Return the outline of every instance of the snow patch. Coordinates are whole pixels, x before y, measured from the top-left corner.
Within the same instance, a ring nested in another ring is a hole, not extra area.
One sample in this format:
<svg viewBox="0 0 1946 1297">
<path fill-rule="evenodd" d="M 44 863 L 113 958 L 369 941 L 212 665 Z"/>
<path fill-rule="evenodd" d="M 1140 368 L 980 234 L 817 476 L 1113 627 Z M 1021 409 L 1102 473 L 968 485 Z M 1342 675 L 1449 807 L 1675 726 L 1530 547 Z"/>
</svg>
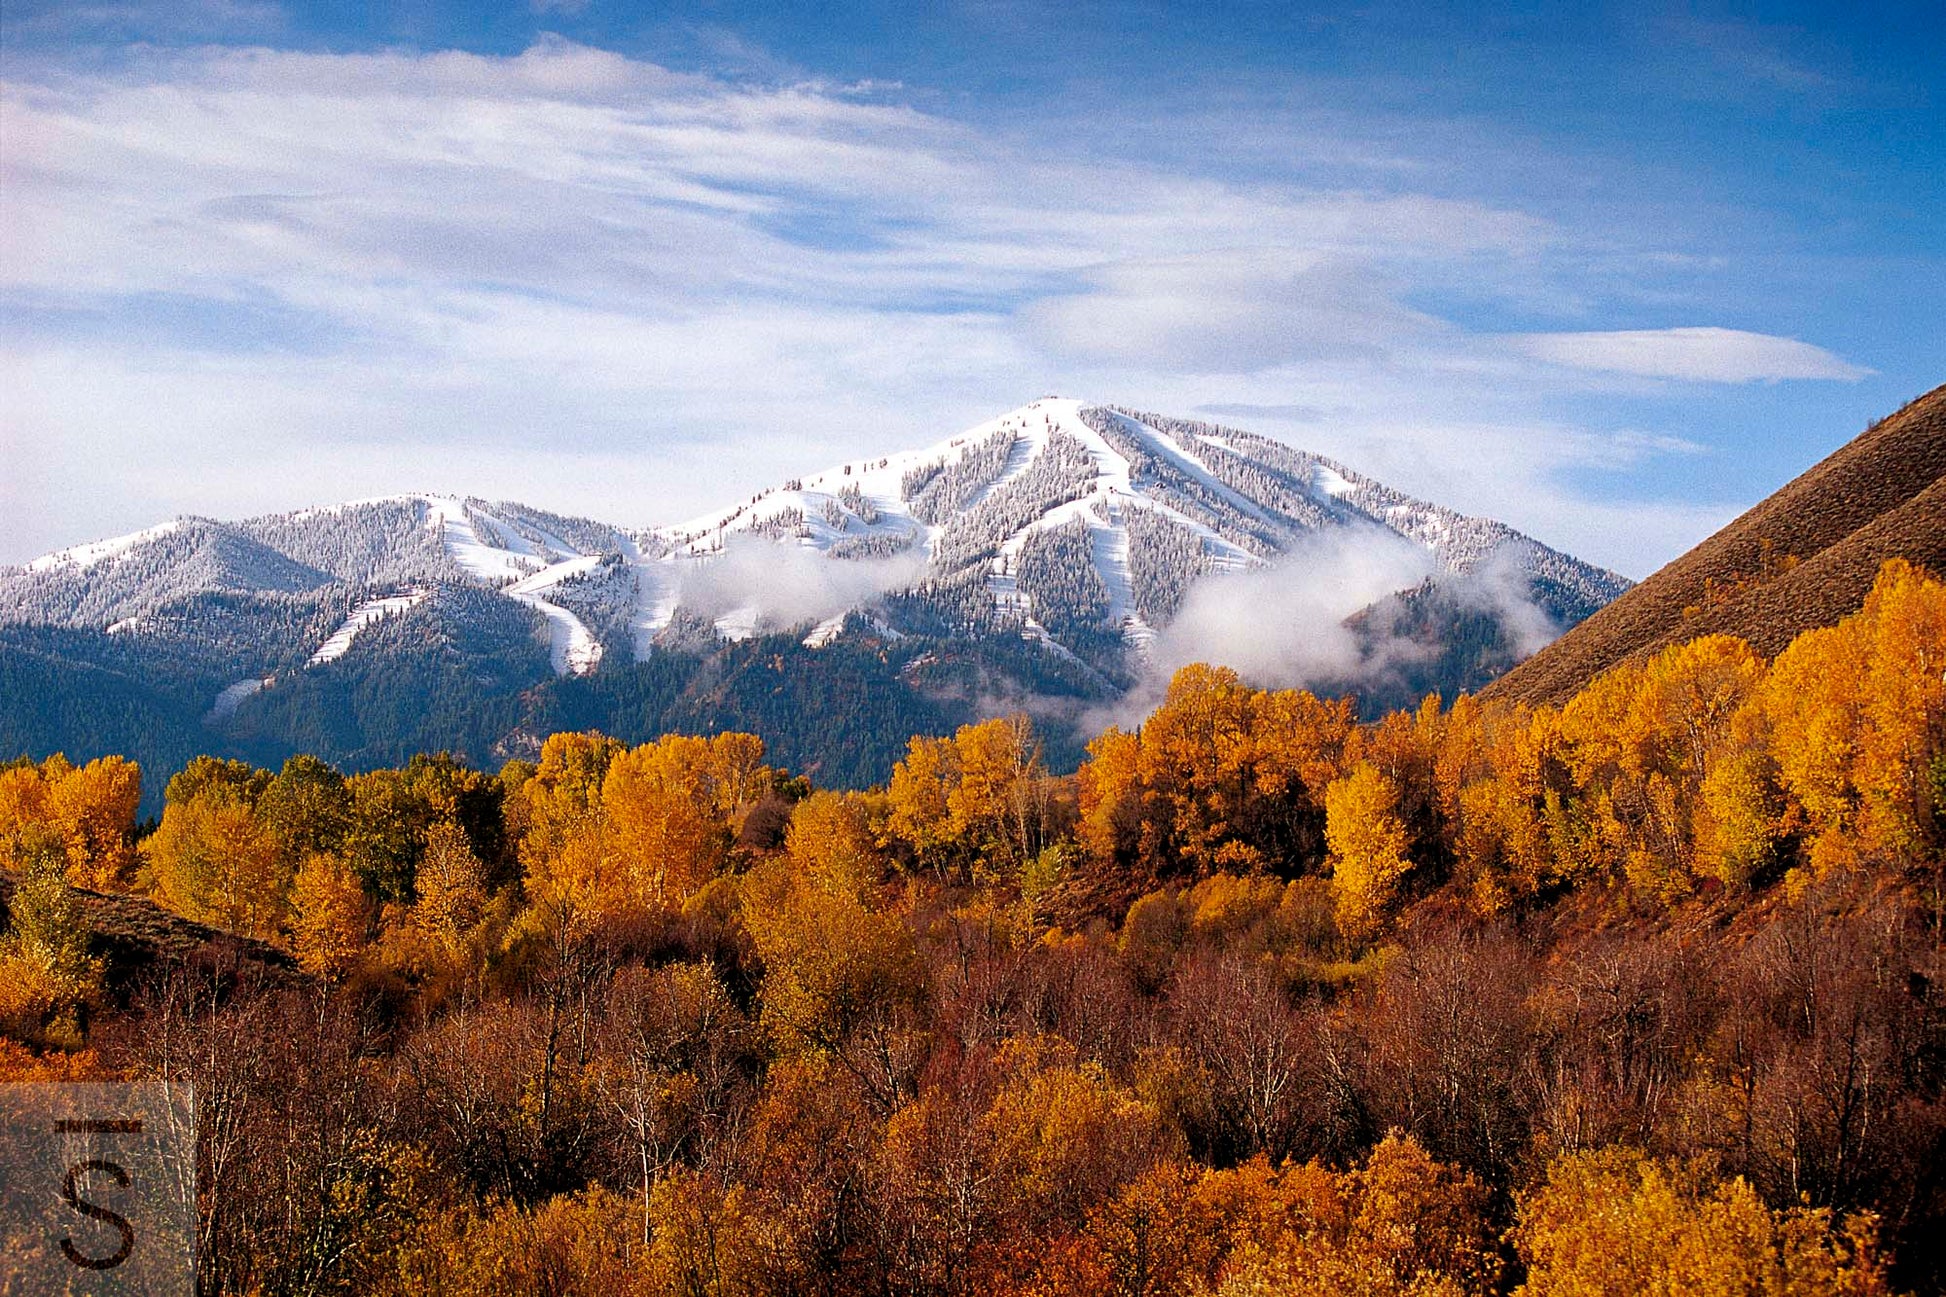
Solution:
<svg viewBox="0 0 1946 1297">
<path fill-rule="evenodd" d="M 350 615 L 320 646 L 306 662 L 306 667 L 314 667 L 340 659 L 350 648 L 357 635 L 371 625 L 390 615 L 403 612 L 424 600 L 429 592 L 423 589 L 414 589 L 406 593 L 367 600 L 352 611 Z"/>
<path fill-rule="evenodd" d="M 241 680 L 228 686 L 218 694 L 205 718 L 205 722 L 220 722 L 233 714 L 243 701 L 261 691 L 271 683 L 271 678 Z"/>
</svg>

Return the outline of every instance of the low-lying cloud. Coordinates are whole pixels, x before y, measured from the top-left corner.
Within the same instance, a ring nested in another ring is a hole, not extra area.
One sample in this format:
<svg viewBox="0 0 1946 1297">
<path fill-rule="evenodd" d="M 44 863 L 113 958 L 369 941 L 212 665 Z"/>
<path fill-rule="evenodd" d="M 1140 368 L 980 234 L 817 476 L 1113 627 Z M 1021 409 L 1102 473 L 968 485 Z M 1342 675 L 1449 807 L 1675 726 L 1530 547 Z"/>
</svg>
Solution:
<svg viewBox="0 0 1946 1297">
<path fill-rule="evenodd" d="M 822 621 L 869 604 L 884 594 L 908 588 L 923 578 L 927 561 L 923 548 L 884 558 L 832 559 L 811 548 L 733 532 L 721 553 L 707 559 L 685 560 L 679 583 L 680 605 L 687 612 L 712 620 L 735 613 L 754 615 L 760 625 L 781 629 Z"/>
<path fill-rule="evenodd" d="M 1265 567 L 1207 577 L 1193 587 L 1180 612 L 1150 645 L 1145 672 L 1123 699 L 1080 717 L 1085 732 L 1111 724 L 1138 726 L 1164 698 L 1171 675 L 1195 661 L 1229 667 L 1257 688 L 1309 688 L 1324 693 L 1394 691 L 1446 646 L 1409 622 L 1406 605 L 1391 598 L 1422 588 L 1443 608 L 1491 616 L 1517 659 L 1529 656 L 1556 638 L 1561 628 L 1534 600 L 1530 581 L 1513 546 L 1504 547 L 1463 575 L 1447 571 L 1428 552 L 1388 532 L 1363 530 L 1321 534 Z"/>
<path fill-rule="evenodd" d="M 1435 565 L 1430 553 L 1388 533 L 1359 531 L 1321 535 L 1262 568 L 1213 575 L 1195 584 L 1172 622 L 1159 633 L 1151 649 L 1152 662 L 1165 676 L 1183 665 L 1199 661 L 1231 666 L 1259 685 L 1295 687 L 1356 674 L 1363 660 L 1363 645 L 1345 619 L 1390 594 L 1414 586 L 1432 574 Z"/>
</svg>

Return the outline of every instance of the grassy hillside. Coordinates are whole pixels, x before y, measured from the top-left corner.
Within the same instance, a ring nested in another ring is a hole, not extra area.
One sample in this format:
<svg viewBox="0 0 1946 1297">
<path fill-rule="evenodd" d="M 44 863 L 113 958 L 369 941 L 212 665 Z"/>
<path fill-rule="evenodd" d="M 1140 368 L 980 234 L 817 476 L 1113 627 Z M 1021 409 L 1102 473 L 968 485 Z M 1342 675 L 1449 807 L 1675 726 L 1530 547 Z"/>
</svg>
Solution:
<svg viewBox="0 0 1946 1297">
<path fill-rule="evenodd" d="M 1803 630 L 1832 623 L 1861 606 L 1881 562 L 1895 556 L 1936 568 L 1946 565 L 1946 389 L 1942 385 L 1887 417 L 1485 689 L 1484 696 L 1529 702 L 1560 702 L 1601 671 L 1680 641 L 1711 633 L 1735 634 L 1764 654 L 1775 654 Z"/>
</svg>

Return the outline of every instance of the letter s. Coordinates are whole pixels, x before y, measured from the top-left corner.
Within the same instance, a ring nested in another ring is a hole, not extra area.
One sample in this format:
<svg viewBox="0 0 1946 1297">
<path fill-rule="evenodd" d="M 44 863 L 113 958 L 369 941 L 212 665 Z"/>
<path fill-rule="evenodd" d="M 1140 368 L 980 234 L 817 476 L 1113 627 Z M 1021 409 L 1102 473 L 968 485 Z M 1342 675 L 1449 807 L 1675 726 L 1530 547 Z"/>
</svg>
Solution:
<svg viewBox="0 0 1946 1297">
<path fill-rule="evenodd" d="M 121 1235 L 120 1247 L 108 1257 L 95 1258 L 81 1253 L 66 1236 L 61 1241 L 61 1250 L 74 1265 L 89 1270 L 108 1270 L 123 1263 L 130 1255 L 134 1242 L 134 1231 L 126 1218 L 113 1211 L 82 1199 L 76 1187 L 77 1176 L 96 1171 L 108 1173 L 123 1189 L 131 1183 L 128 1173 L 118 1164 L 99 1160 L 88 1160 L 76 1164 L 67 1171 L 61 1196 L 73 1208 L 84 1215 L 111 1224 Z"/>
</svg>

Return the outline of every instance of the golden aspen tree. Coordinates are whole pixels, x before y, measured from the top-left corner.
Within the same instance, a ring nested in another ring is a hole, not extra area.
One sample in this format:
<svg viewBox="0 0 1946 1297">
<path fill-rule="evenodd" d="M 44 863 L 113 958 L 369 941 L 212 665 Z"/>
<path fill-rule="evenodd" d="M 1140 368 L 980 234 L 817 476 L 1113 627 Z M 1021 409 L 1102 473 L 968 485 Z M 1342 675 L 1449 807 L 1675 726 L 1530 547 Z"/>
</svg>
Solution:
<svg viewBox="0 0 1946 1297">
<path fill-rule="evenodd" d="M 950 798 L 959 778 L 959 750 L 953 738 L 912 737 L 905 758 L 895 765 L 887 790 L 889 811 L 888 824 L 892 832 L 911 846 L 918 862 L 924 867 L 945 868 L 959 844 Z"/>
<path fill-rule="evenodd" d="M 717 1297 L 756 1297 L 763 1252 L 758 1223 L 751 1218 L 749 1196 L 743 1184 L 726 1183 L 714 1173 L 678 1167 L 658 1183 L 653 1191 L 651 1209 L 653 1241 L 643 1271 L 651 1292 Z"/>
<path fill-rule="evenodd" d="M 1626 877 L 1637 892 L 1670 903 L 1691 889 L 1702 865 L 1707 872 L 1735 874 L 1746 866 L 1733 859 L 1699 862 L 1695 846 L 1699 824 L 1711 816 L 1702 792 L 1716 765 L 1746 748 L 1746 705 L 1757 695 L 1766 665 L 1743 641 L 1727 635 L 1710 635 L 1667 648 L 1646 663 L 1615 668 L 1590 682 L 1561 712 L 1562 751 L 1584 800 L 1590 803 L 1597 834 L 1617 842 Z M 1764 803 L 1749 767 L 1738 777 L 1725 776 L 1715 786 L 1717 824 L 1740 821 L 1745 831 L 1735 850 L 1748 854 L 1751 825 Z M 1727 805 L 1732 791 L 1745 795 L 1740 809 Z"/>
<path fill-rule="evenodd" d="M 1140 769 L 1140 737 L 1111 726 L 1087 745 L 1088 758 L 1077 772 L 1079 820 L 1075 833 L 1081 848 L 1093 860 L 1101 865 L 1129 864 L 1139 847 L 1144 818 L 1144 789 Z"/>
<path fill-rule="evenodd" d="M 79 899 L 66 878 L 67 865 L 62 842 L 45 828 L 37 835 L 30 829 L 17 837 L 11 867 L 17 871 L 6 909 L 6 928 L 0 935 L 0 1029 L 28 1039 L 42 1034 L 43 1028 L 71 1048 L 79 1046 L 78 1024 L 74 1018 L 76 1007 L 93 996 L 100 982 L 101 963 L 88 955 L 90 932 Z"/>
<path fill-rule="evenodd" d="M 139 766 L 118 756 L 101 757 L 78 768 L 58 753 L 41 762 L 23 761 L 0 770 L 0 861 L 20 854 L 20 843 L 57 841 L 69 883 L 95 890 L 124 890 L 132 883 L 137 857 L 133 843 L 135 816 L 142 792 Z"/>
<path fill-rule="evenodd" d="M 1266 863 L 1255 845 L 1239 836 L 1245 825 L 1255 786 L 1252 693 L 1232 669 L 1191 663 L 1173 675 L 1163 703 L 1145 722 L 1140 732 L 1143 778 L 1166 822 L 1158 826 L 1153 838 L 1197 873 L 1226 867 L 1242 872 Z"/>
<path fill-rule="evenodd" d="M 707 738 L 707 759 L 705 766 L 711 803 L 733 836 L 750 810 L 777 786 L 776 772 L 765 763 L 766 749 L 762 739 L 754 734 L 728 731 Z"/>
<path fill-rule="evenodd" d="M 141 775 L 137 764 L 112 754 L 92 761 L 49 781 L 45 811 L 66 845 L 69 880 L 76 885 L 100 891 L 128 889 L 138 860 L 133 843 L 136 813 L 141 797 Z"/>
<path fill-rule="evenodd" d="M 837 1051 L 859 1025 L 917 1002 L 925 993 L 924 967 L 910 929 L 898 915 L 872 911 L 858 897 L 819 878 L 801 876 L 786 860 L 771 860 L 742 877 L 741 918 L 763 962 L 761 1023 L 786 1050 Z"/>
<path fill-rule="evenodd" d="M 610 763 L 601 785 L 601 809 L 607 820 L 609 847 L 634 874 L 634 895 L 640 904 L 675 907 L 729 863 L 732 838 L 709 739 L 671 733 L 667 737 L 622 753 Z"/>
<path fill-rule="evenodd" d="M 1946 584 L 1900 559 L 1885 562 L 1853 630 L 1868 636 L 1869 650 L 1862 691 L 1864 725 L 1859 740 L 1855 778 L 1861 803 L 1860 834 L 1866 848 L 1900 861 L 1917 861 L 1929 839 L 1938 847 L 1937 809 L 1932 803 L 1932 763 L 1946 748 Z"/>
<path fill-rule="evenodd" d="M 241 763 L 200 758 L 169 782 L 164 814 L 156 832 L 143 843 L 143 881 L 159 903 L 191 919 L 268 940 L 279 937 L 294 871 L 274 833 L 256 819 L 253 803 L 270 777 Z"/>
<path fill-rule="evenodd" d="M 841 892 L 864 899 L 875 888 L 883 871 L 883 860 L 877 848 L 866 806 L 859 795 L 819 790 L 794 807 L 786 833 L 786 850 L 792 861 L 808 875 Z"/>
<path fill-rule="evenodd" d="M 1853 777 L 1862 724 L 1866 649 L 1852 627 L 1827 627 L 1801 633 L 1774 661 L 1757 701 L 1770 732 L 1770 750 L 1777 763 L 1782 784 L 1802 814 L 1813 840 L 1813 860 L 1829 862 L 1847 851 L 1859 806 Z"/>
<path fill-rule="evenodd" d="M 42 766 L 27 759 L 0 764 L 0 846 L 8 846 L 21 833 L 31 826 L 44 825 L 46 818 L 45 806 L 47 783 Z"/>
<path fill-rule="evenodd" d="M 480 921 L 487 899 L 484 870 L 466 834 L 455 822 L 442 818 L 425 831 L 425 846 L 416 875 L 418 895 L 411 912 L 414 925 L 442 944 L 451 953 Z"/>
<path fill-rule="evenodd" d="M 1353 1254 L 1378 1260 L 1405 1282 L 1418 1275 L 1444 1275 L 1465 1292 L 1492 1292 L 1500 1275 L 1497 1241 L 1489 1222 L 1489 1191 L 1475 1176 L 1434 1159 L 1416 1141 L 1393 1130 L 1372 1150 L 1363 1166 L 1351 1175 L 1348 1196 L 1353 1204 L 1346 1241 Z"/>
<path fill-rule="evenodd" d="M 546 832 L 530 834 L 521 845 L 526 896 L 535 905 L 553 910 L 572 929 L 578 931 L 604 915 L 617 915 L 640 907 L 634 866 L 610 848 L 606 826 L 597 809 L 578 821 L 556 822 Z"/>
<path fill-rule="evenodd" d="M 1094 859 L 1139 862 L 1150 874 L 1276 871 L 1298 872 L 1322 862 L 1323 790 L 1344 766 L 1344 745 L 1355 729 L 1350 700 L 1322 701 L 1303 691 L 1265 691 L 1248 688 L 1231 669 L 1192 664 L 1176 672 L 1163 702 L 1134 735 L 1110 729 L 1096 740 L 1079 776 L 1080 842 Z"/>
<path fill-rule="evenodd" d="M 1016 872 L 1040 848 L 1045 809 L 1044 769 L 1040 745 L 1026 716 L 1017 715 L 960 727 L 954 738 L 957 777 L 951 781 L 946 800 L 954 838 L 978 853 L 981 860 Z"/>
<path fill-rule="evenodd" d="M 1397 794 L 1390 781 L 1372 765 L 1362 763 L 1326 788 L 1327 836 L 1331 851 L 1332 875 L 1338 894 L 1338 919 L 1341 930 L 1352 940 L 1367 940 L 1376 933 L 1400 881 L 1411 866 L 1405 854 L 1408 843 L 1406 829 L 1396 814 Z"/>
<path fill-rule="evenodd" d="M 1433 778 L 1447 835 L 1447 847 L 1457 856 L 1459 852 L 1459 838 L 1465 818 L 1461 804 L 1463 789 L 1489 773 L 1485 754 L 1487 722 L 1483 716 L 1481 704 L 1471 695 L 1461 694 L 1443 720 L 1434 762 Z"/>
<path fill-rule="evenodd" d="M 1460 746 L 1449 755 L 1444 749 L 1435 765 L 1448 841 L 1460 876 L 1480 910 L 1495 914 L 1514 901 L 1529 898 L 1553 881 L 1599 873 L 1602 863 L 1578 838 L 1579 817 L 1571 813 L 1559 790 L 1550 787 L 1546 771 L 1559 764 L 1553 757 L 1559 747 L 1559 714 L 1546 707 L 1532 711 L 1503 703 L 1475 704 L 1462 697 L 1447 728 L 1447 743 Z"/>
<path fill-rule="evenodd" d="M 550 735 L 543 744 L 540 760 L 532 775 L 521 784 L 512 815 L 524 828 L 520 844 L 524 864 L 528 864 L 525 852 L 544 853 L 554 850 L 560 841 L 583 830 L 588 822 L 598 818 L 602 786 L 610 764 L 624 748 L 618 741 L 595 732 L 563 732 Z"/>
<path fill-rule="evenodd" d="M 1802 814 L 1811 839 L 1810 863 L 1818 873 L 1856 862 L 1862 851 L 1882 860 L 1908 862 L 1925 857 L 1940 835 L 1939 808 L 1935 805 L 1936 763 L 1946 747 L 1946 584 L 1900 559 L 1886 561 L 1862 609 L 1836 626 L 1802 633 L 1775 661 L 1758 702 L 1783 787 Z"/>
<path fill-rule="evenodd" d="M 302 968 L 313 975 L 328 978 L 340 976 L 351 967 L 365 946 L 372 916 L 371 905 L 351 867 L 340 857 L 326 853 L 316 853 L 306 857 L 297 872 L 292 889 L 290 926 L 292 951 Z"/>
<path fill-rule="evenodd" d="M 982 1135 L 992 1151 L 992 1164 L 999 1179 L 997 1212 L 1030 1237 L 1046 1235 L 1052 1227 L 1074 1230 L 1084 1225 L 1090 1206 L 1110 1197 L 1152 1158 L 1161 1138 L 1161 1118 L 1155 1106 L 1117 1085 L 1097 1063 L 1080 1061 L 1071 1045 L 1057 1037 L 1013 1038 L 1003 1045 L 996 1065 L 1007 1079 L 981 1119 Z"/>
<path fill-rule="evenodd" d="M 1722 881 L 1727 887 L 1740 888 L 1770 859 L 1783 823 L 1776 788 L 1775 765 L 1767 751 L 1754 747 L 1719 758 L 1701 785 L 1699 800 L 1694 817 L 1698 867 Z"/>
<path fill-rule="evenodd" d="M 1518 1224 L 1510 1236 L 1527 1268 L 1527 1281 L 1517 1292 L 1528 1297 L 1589 1297 L 1618 1292 L 1722 1294 L 1762 1293 L 1788 1297 L 1878 1297 L 1889 1292 L 1871 1220 L 1863 1215 L 1841 1224 L 1824 1209 L 1767 1207 L 1744 1179 L 1720 1180 L 1705 1163 L 1670 1163 L 1623 1147 L 1566 1155 L 1549 1164 L 1544 1183 L 1517 1197 Z"/>
<path fill-rule="evenodd" d="M 345 775 L 317 757 L 301 754 L 290 757 L 256 802 L 258 815 L 277 835 L 286 853 L 297 862 L 319 853 L 340 851 L 351 825 L 352 797 Z"/>
</svg>

